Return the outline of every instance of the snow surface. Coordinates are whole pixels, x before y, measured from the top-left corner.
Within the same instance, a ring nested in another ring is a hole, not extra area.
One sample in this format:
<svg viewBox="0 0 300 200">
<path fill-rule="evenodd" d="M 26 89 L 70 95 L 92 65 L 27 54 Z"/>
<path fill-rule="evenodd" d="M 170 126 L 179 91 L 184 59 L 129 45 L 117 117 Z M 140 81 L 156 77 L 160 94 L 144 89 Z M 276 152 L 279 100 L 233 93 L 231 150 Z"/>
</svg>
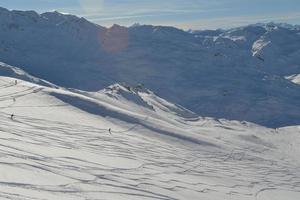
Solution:
<svg viewBox="0 0 300 200">
<path fill-rule="evenodd" d="M 109 28 L 102 27 L 75 16 L 52 12 L 40 14 L 30 11 L 11 11 L 4 9 L 0 9 L 0 61 L 19 67 L 31 74 L 60 86 L 92 91 L 97 91 L 117 82 L 123 82 L 133 85 L 142 83 L 163 98 L 181 105 L 202 116 L 249 121 L 269 127 L 277 127 L 300 124 L 300 86 L 296 85 L 285 79 L 286 76 L 300 73 L 300 27 L 283 24 L 257 24 L 225 30 L 205 31 L 184 31 L 172 27 L 141 25 L 126 27 L 115 25 Z"/>
<path fill-rule="evenodd" d="M 39 14 L 33 11 L 11 11 L 0 7 L 0 62 L 0 103 L 0 199 L 28 200 L 63 199 L 77 200 L 81 199 L 148 200 L 152 199 L 169 200 L 275 200 L 280 199 L 300 200 L 300 100 L 300 88 L 298 84 L 300 45 L 300 27 L 286 24 L 258 24 L 226 30 L 204 31 L 184 31 L 171 27 L 136 25 L 128 28 L 116 25 L 110 28 L 105 28 L 78 17 L 54 12 Z"/>
<path fill-rule="evenodd" d="M 300 86 L 300 74 L 294 74 L 296 75 L 286 76 L 285 78 L 291 81 L 296 84 L 299 84 Z"/>
<path fill-rule="evenodd" d="M 0 194 L 0 199 L 52 199 L 100 199 L 129 200 L 137 199 L 186 200 L 213 199 L 262 200 L 281 199 L 298 200 L 300 196 L 300 164 L 299 159 L 300 127 L 296 126 L 277 129 L 270 129 L 250 123 L 198 117 L 195 113 L 166 101 L 148 90 L 140 87 L 132 87 L 122 84 L 115 84 L 97 92 L 86 92 L 80 90 L 48 87 L 18 79 L 17 85 L 13 84 L 17 78 L 1 77 L 0 78 Z M 9 118 L 13 112 L 14 119 Z"/>
<path fill-rule="evenodd" d="M 59 87 L 49 82 L 35 77 L 29 74 L 21 69 L 17 67 L 11 66 L 5 63 L 0 62 L 0 74 L 3 76 L 7 76 L 23 80 L 36 83 L 42 85 L 52 87 L 57 87 L 55 88 Z"/>
</svg>

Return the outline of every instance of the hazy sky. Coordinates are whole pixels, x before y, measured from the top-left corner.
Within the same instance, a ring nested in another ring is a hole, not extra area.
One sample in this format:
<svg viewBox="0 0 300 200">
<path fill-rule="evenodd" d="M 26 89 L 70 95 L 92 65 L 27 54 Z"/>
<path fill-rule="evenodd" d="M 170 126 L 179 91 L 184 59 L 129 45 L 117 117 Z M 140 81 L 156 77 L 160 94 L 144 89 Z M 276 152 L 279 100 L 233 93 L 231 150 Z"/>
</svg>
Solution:
<svg viewBox="0 0 300 200">
<path fill-rule="evenodd" d="M 86 18 L 94 22 L 104 26 L 109 26 L 115 23 L 128 26 L 134 23 L 161 25 L 171 25 L 186 29 L 225 28 L 259 22 L 268 22 L 272 21 L 279 22 L 285 22 L 293 24 L 300 24 L 300 0 L 0 0 L 0 6 L 10 9 L 25 10 L 35 10 L 39 12 L 51 11 L 55 10 L 66 13 L 75 14 Z"/>
</svg>

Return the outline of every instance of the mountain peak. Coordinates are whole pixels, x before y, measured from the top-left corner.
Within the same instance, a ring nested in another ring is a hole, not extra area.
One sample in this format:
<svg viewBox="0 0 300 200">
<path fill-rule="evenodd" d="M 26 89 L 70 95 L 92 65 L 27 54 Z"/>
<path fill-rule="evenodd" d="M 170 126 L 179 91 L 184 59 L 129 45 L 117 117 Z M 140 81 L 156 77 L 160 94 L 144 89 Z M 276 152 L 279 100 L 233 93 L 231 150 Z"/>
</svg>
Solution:
<svg viewBox="0 0 300 200">
<path fill-rule="evenodd" d="M 0 15 L 3 14 L 2 18 L 0 18 L 0 22 L 6 23 L 10 25 L 12 24 L 16 26 L 23 25 L 27 27 L 34 22 L 34 23 L 39 22 L 40 25 L 46 25 L 44 26 L 55 24 L 53 25 L 72 24 L 78 24 L 78 26 L 87 25 L 92 28 L 99 28 L 100 26 L 90 22 L 84 18 L 82 17 L 78 17 L 74 15 L 63 13 L 56 11 L 47 12 L 40 14 L 34 11 L 28 11 L 10 10 L 3 8 L 0 7 Z"/>
<path fill-rule="evenodd" d="M 120 24 L 114 24 L 108 29 L 122 29 L 127 28 L 127 27 L 119 25 Z"/>
<path fill-rule="evenodd" d="M 86 19 L 78 17 L 74 15 L 62 13 L 57 11 L 52 11 L 54 12 L 46 12 L 41 14 L 41 16 L 45 19 L 46 19 L 51 22 L 56 24 L 60 24 L 68 22 L 86 22 L 91 23 L 86 20 Z"/>
<path fill-rule="evenodd" d="M 248 26 L 259 26 L 270 29 L 271 27 L 271 29 L 276 27 L 288 29 L 293 30 L 300 30 L 300 26 L 298 25 L 294 25 L 286 23 L 281 23 L 269 22 L 267 23 L 258 23 L 250 25 Z"/>
<path fill-rule="evenodd" d="M 118 83 L 111 85 L 104 89 L 98 92 L 104 92 L 102 93 L 108 94 L 111 96 L 119 96 L 117 95 L 126 96 L 139 96 L 140 93 L 149 93 L 147 94 L 154 93 L 149 90 L 145 88 L 143 84 L 131 85 L 124 83 Z"/>
<path fill-rule="evenodd" d="M 2 13 L 9 12 L 9 10 L 5 8 L 1 7 L 0 8 L 0 15 Z"/>
</svg>

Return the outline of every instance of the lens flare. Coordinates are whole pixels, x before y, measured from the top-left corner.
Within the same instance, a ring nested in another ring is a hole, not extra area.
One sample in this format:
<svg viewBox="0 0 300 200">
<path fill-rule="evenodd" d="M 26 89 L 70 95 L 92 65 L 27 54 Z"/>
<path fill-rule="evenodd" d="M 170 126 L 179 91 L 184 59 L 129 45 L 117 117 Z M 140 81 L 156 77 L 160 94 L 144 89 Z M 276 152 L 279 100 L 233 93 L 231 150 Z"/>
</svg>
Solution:
<svg viewBox="0 0 300 200">
<path fill-rule="evenodd" d="M 110 53 L 114 54 L 119 53 L 127 49 L 129 41 L 128 30 L 126 27 L 123 27 L 118 25 L 114 25 L 106 31 L 106 32 L 102 39 L 102 46 L 104 50 L 108 53 Z"/>
</svg>

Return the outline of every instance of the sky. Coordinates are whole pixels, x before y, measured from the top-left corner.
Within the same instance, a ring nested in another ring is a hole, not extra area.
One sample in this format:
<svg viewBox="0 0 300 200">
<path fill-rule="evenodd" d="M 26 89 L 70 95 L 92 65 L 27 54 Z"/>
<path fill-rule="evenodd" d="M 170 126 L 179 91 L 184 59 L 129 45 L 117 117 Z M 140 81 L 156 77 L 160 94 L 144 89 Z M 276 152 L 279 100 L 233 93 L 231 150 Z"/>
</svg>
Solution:
<svg viewBox="0 0 300 200">
<path fill-rule="evenodd" d="M 163 25 L 174 26 L 184 29 L 208 29 L 227 28 L 262 22 L 283 22 L 293 24 L 300 24 L 300 0 L 0 0 L 0 7 L 16 10 L 34 10 L 40 13 L 55 10 L 64 13 L 72 14 L 84 17 L 95 23 L 108 27 L 114 24 L 129 26 L 135 23 L 144 24 Z"/>
</svg>

